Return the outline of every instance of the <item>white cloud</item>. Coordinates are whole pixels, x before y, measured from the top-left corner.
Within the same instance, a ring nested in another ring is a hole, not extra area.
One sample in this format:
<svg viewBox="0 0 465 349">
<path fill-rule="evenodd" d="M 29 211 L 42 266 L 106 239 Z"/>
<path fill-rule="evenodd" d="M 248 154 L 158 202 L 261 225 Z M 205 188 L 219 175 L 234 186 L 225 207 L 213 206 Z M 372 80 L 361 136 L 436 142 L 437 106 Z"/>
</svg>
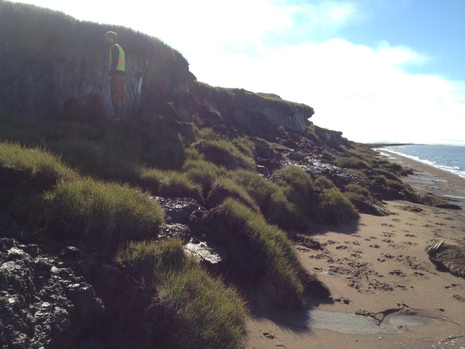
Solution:
<svg viewBox="0 0 465 349">
<path fill-rule="evenodd" d="M 399 142 L 448 143 L 459 140 L 464 140 L 462 131 L 465 127 L 465 83 L 449 81 L 439 76 L 431 75 L 412 74 L 403 70 L 403 65 L 422 63 L 428 59 L 408 48 L 385 45 L 375 49 L 360 45 L 355 45 L 341 39 L 334 39 L 317 44 L 307 44 L 270 49 L 262 48 L 259 54 L 253 57 L 242 54 L 238 54 L 212 57 L 193 62 L 192 69 L 200 79 L 214 85 L 229 87 L 241 87 L 257 92 L 274 92 L 286 99 L 307 104 L 315 108 L 315 114 L 311 120 L 317 125 L 335 130 L 343 131 L 345 136 L 352 140 L 364 142 L 386 141 Z"/>
</svg>

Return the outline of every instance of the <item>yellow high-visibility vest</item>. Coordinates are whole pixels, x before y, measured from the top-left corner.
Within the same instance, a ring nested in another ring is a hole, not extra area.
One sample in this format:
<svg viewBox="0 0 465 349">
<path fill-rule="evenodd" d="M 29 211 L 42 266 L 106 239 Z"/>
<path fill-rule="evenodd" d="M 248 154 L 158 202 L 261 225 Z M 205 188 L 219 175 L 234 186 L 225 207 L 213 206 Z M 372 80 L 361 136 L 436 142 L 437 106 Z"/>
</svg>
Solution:
<svg viewBox="0 0 465 349">
<path fill-rule="evenodd" d="M 125 71 L 126 64 L 125 57 L 125 53 L 121 46 L 117 44 L 115 44 L 110 48 L 109 57 L 109 70 L 111 69 L 112 61 L 112 57 L 111 53 L 113 46 L 116 46 L 118 48 L 119 52 L 119 58 L 118 62 L 116 66 L 116 70 L 119 71 Z"/>
</svg>

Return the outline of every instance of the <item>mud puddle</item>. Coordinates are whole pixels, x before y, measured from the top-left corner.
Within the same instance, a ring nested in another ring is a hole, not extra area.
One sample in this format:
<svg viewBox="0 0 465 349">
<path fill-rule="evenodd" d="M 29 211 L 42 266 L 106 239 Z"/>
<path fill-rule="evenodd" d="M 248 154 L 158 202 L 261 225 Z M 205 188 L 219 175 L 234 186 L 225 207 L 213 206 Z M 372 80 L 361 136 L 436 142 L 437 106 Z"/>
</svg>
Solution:
<svg viewBox="0 0 465 349">
<path fill-rule="evenodd" d="M 312 329 L 325 329 L 347 334 L 361 334 L 394 333 L 401 333 L 400 328 L 404 328 L 422 326 L 430 326 L 438 323 L 438 320 L 425 317 L 409 315 L 394 315 L 380 323 L 379 321 L 369 316 L 358 315 L 345 313 L 327 312 L 314 310 L 309 312 L 310 316 L 309 321 Z"/>
<path fill-rule="evenodd" d="M 275 312 L 272 316 L 268 315 L 272 320 L 289 326 L 312 329 L 321 329 L 334 331 L 346 334 L 356 334 L 365 335 L 387 333 L 400 333 L 407 328 L 421 326 L 431 326 L 437 324 L 439 321 L 435 319 L 426 317 L 410 315 L 392 315 L 380 321 L 370 316 L 358 315 L 350 313 L 332 312 L 314 310 L 309 311 L 304 311 L 276 314 Z"/>
</svg>

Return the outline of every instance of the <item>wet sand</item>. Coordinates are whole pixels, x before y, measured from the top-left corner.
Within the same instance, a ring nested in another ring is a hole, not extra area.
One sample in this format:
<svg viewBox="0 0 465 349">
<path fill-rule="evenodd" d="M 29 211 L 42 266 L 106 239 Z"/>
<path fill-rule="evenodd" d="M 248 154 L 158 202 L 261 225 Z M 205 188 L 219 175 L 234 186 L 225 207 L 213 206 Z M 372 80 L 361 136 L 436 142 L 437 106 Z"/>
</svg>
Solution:
<svg viewBox="0 0 465 349">
<path fill-rule="evenodd" d="M 405 181 L 420 191 L 460 198 L 453 203 L 463 206 L 462 210 L 440 209 L 403 201 L 384 202 L 391 215 L 383 217 L 362 215 L 358 223 L 341 226 L 319 226 L 313 238 L 323 246 L 323 250 L 316 250 L 300 245 L 295 245 L 304 267 L 318 275 L 331 291 L 334 302 L 325 304 L 315 300 L 311 310 L 304 312 L 255 314 L 248 320 L 248 335 L 246 347 L 251 349 L 280 348 L 294 349 L 315 348 L 465 348 L 465 280 L 454 276 L 447 272 L 439 271 L 429 259 L 426 249 L 439 240 L 444 240 L 448 244 L 457 244 L 465 240 L 465 179 L 455 175 L 391 153 L 391 160 L 415 171 Z"/>
</svg>

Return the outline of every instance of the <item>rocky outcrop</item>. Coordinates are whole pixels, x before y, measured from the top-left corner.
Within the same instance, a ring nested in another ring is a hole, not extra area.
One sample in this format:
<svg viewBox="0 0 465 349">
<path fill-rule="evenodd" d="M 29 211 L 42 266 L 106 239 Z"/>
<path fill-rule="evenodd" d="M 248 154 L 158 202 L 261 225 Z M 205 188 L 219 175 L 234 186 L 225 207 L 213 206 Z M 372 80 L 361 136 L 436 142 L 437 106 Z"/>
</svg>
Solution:
<svg viewBox="0 0 465 349">
<path fill-rule="evenodd" d="M 14 240 L 3 238 L 0 243 L 0 348 L 76 348 L 85 341 L 88 345 L 92 341 L 94 349 L 99 347 L 98 337 L 101 323 L 104 317 L 105 309 L 101 300 L 95 294 L 93 287 L 84 281 L 82 277 L 76 276 L 73 270 L 62 265 L 57 259 L 43 255 L 37 245 L 23 245 Z"/>
<path fill-rule="evenodd" d="M 208 106 L 212 109 L 217 111 L 224 119 L 236 124 L 240 125 L 250 132 L 259 136 L 263 136 L 276 133 L 276 128 L 280 126 L 295 132 L 303 132 L 310 123 L 308 121 L 314 113 L 313 108 L 303 104 L 294 103 L 283 100 L 278 95 L 268 94 L 257 94 L 241 89 L 232 89 L 214 88 L 204 84 L 197 83 L 191 89 L 201 103 Z"/>
</svg>

